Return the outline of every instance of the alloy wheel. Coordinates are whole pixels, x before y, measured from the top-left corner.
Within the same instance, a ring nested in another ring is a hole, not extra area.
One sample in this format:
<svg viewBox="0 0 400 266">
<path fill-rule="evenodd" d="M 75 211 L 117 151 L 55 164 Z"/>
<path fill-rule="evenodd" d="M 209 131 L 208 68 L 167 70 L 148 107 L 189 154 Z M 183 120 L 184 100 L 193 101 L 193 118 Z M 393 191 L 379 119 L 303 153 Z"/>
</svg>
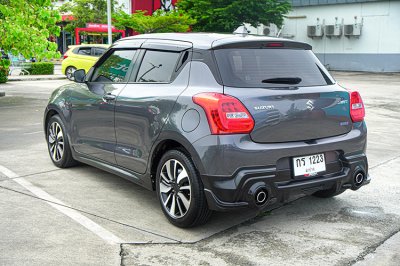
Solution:
<svg viewBox="0 0 400 266">
<path fill-rule="evenodd" d="M 66 77 L 70 80 L 74 80 L 74 73 L 76 69 L 73 67 L 68 67 L 66 70 Z"/>
<path fill-rule="evenodd" d="M 161 170 L 159 182 L 159 191 L 161 200 L 164 207 L 169 215 L 170 216 L 175 219 L 177 218 L 181 218 L 186 215 L 189 209 L 191 202 L 191 185 L 189 177 L 185 168 L 179 161 L 174 159 L 170 159 L 164 163 Z"/>
<path fill-rule="evenodd" d="M 64 138 L 61 126 L 58 122 L 53 122 L 50 126 L 48 132 L 48 141 L 50 154 L 53 160 L 56 162 L 60 161 L 63 157 L 64 151 Z"/>
</svg>

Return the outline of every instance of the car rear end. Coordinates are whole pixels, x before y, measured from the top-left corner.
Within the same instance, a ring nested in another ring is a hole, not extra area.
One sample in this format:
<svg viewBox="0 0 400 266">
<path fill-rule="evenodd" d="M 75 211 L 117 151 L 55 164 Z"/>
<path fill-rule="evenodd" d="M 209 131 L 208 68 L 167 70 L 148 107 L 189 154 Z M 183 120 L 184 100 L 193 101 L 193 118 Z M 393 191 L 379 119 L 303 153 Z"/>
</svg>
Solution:
<svg viewBox="0 0 400 266">
<path fill-rule="evenodd" d="M 62 67 L 62 69 L 61 70 L 64 75 L 66 74 L 66 68 L 71 65 L 70 60 L 71 62 L 71 57 L 75 56 L 74 55 L 73 50 L 78 46 L 76 45 L 70 45 L 69 47 L 68 45 L 68 50 L 63 54 Z"/>
<path fill-rule="evenodd" d="M 262 208 L 287 201 L 300 195 L 322 194 L 334 196 L 349 188 L 355 190 L 370 182 L 366 153 L 367 131 L 364 120 L 365 110 L 360 94 L 355 91 L 348 91 L 337 84 L 312 52 L 309 45 L 301 43 L 277 39 L 248 40 L 244 38 L 241 42 L 214 42 L 211 52 L 223 86 L 223 91 L 211 92 L 200 92 L 193 96 L 193 102 L 203 109 L 203 119 L 207 120 L 211 133 L 192 143 L 200 159 L 200 170 L 210 208 L 216 210 L 227 210 L 242 207 L 253 207 Z"/>
</svg>

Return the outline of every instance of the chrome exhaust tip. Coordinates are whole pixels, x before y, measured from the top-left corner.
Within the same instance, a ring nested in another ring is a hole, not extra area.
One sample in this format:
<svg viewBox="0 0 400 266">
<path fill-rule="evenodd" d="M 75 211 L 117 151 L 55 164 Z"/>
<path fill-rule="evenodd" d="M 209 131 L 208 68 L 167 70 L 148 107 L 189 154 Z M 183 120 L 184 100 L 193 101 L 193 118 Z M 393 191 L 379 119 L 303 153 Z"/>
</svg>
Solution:
<svg viewBox="0 0 400 266">
<path fill-rule="evenodd" d="M 265 188 L 261 188 L 257 190 L 255 194 L 255 201 L 256 205 L 260 206 L 263 205 L 267 202 L 268 198 L 268 192 Z"/>
<path fill-rule="evenodd" d="M 364 179 L 364 174 L 360 172 L 358 173 L 357 173 L 354 179 L 356 185 L 361 185 L 363 183 Z"/>
<path fill-rule="evenodd" d="M 364 171 L 360 170 L 358 172 L 357 170 L 353 176 L 352 185 L 352 190 L 356 190 L 360 188 L 363 184 L 366 178 L 366 175 Z"/>
<path fill-rule="evenodd" d="M 261 209 L 265 207 L 266 205 L 270 203 L 271 197 L 273 195 L 270 188 L 269 189 L 268 185 L 263 182 L 257 182 L 252 185 L 249 189 L 247 195 L 247 200 L 252 207 L 255 207 Z"/>
</svg>

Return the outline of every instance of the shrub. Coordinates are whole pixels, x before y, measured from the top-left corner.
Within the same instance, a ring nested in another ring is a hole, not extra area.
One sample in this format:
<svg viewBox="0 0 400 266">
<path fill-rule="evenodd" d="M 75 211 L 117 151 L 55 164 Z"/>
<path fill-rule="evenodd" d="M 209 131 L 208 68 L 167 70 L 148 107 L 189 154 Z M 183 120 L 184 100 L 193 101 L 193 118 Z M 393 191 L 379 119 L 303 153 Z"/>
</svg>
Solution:
<svg viewBox="0 0 400 266">
<path fill-rule="evenodd" d="M 54 74 L 54 64 L 51 62 L 34 62 L 36 63 L 32 63 L 24 65 L 24 68 L 29 71 L 30 75 L 49 75 Z"/>
<path fill-rule="evenodd" d="M 6 83 L 8 81 L 8 77 L 10 62 L 8 59 L 0 59 L 0 83 Z"/>
<path fill-rule="evenodd" d="M 1 67 L 0 65 L 0 83 L 6 83 L 8 80 L 8 75 L 9 69 L 4 67 Z"/>
</svg>

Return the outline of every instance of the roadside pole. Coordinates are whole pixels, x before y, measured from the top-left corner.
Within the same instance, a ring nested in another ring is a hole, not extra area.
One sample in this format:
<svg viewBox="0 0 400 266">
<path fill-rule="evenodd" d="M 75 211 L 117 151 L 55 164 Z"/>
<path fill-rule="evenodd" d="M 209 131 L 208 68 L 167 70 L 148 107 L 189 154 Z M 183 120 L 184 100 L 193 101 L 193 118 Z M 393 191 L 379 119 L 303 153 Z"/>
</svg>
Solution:
<svg viewBox="0 0 400 266">
<path fill-rule="evenodd" d="M 111 45 L 112 43 L 112 33 L 111 16 L 111 0 L 107 0 L 107 13 L 108 35 L 108 44 Z"/>
</svg>

